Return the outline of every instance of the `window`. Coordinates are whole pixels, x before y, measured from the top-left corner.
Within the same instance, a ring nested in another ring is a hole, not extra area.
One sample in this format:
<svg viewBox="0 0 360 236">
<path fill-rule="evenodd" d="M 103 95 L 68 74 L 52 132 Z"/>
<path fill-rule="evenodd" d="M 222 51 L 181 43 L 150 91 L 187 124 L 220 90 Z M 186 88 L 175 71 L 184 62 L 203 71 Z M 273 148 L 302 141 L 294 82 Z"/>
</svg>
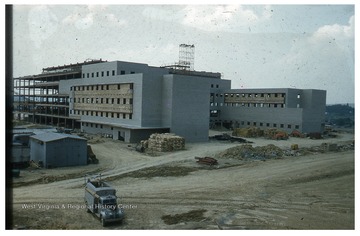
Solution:
<svg viewBox="0 0 360 236">
<path fill-rule="evenodd" d="M 114 118 L 114 113 L 111 113 L 111 118 Z"/>
<path fill-rule="evenodd" d="M 275 93 L 275 97 L 278 97 L 278 95 L 279 94 Z"/>
<path fill-rule="evenodd" d="M 271 96 L 271 94 L 267 94 L 267 97 L 270 98 Z"/>
<path fill-rule="evenodd" d="M 247 122 L 247 125 L 250 125 L 250 122 Z"/>
<path fill-rule="evenodd" d="M 123 98 L 123 104 L 126 104 L 126 98 Z"/>
<path fill-rule="evenodd" d="M 280 124 L 280 128 L 284 128 L 284 124 Z"/>
<path fill-rule="evenodd" d="M 82 111 L 82 115 L 84 115 L 84 111 Z"/>
<path fill-rule="evenodd" d="M 98 126 L 99 125 L 95 124 L 95 128 L 98 128 Z"/>
<path fill-rule="evenodd" d="M 91 111 L 91 116 L 93 116 L 93 111 Z"/>
<path fill-rule="evenodd" d="M 101 74 L 102 78 L 104 75 L 104 71 L 102 71 Z"/>
<path fill-rule="evenodd" d="M 87 78 L 89 78 L 89 73 L 87 73 Z"/>
<path fill-rule="evenodd" d="M 274 129 L 276 126 L 277 128 L 277 124 L 273 124 Z"/>
<path fill-rule="evenodd" d="M 274 104 L 275 109 L 277 106 L 277 104 Z"/>
<path fill-rule="evenodd" d="M 269 127 L 270 125 L 270 123 L 266 123 L 266 126 Z"/>
<path fill-rule="evenodd" d="M 96 72 L 96 77 L 99 77 L 99 72 Z"/>
<path fill-rule="evenodd" d="M 255 122 L 253 122 L 253 126 L 256 126 L 257 123 Z"/>
<path fill-rule="evenodd" d="M 100 112 L 100 116 L 103 117 L 103 112 Z"/>
<path fill-rule="evenodd" d="M 127 114 L 123 113 L 123 119 L 126 119 L 126 115 Z"/>
<path fill-rule="evenodd" d="M 120 84 L 118 84 L 118 90 L 120 90 Z"/>
<path fill-rule="evenodd" d="M 260 125 L 261 128 L 263 125 L 264 124 L 260 122 L 259 126 Z"/>
<path fill-rule="evenodd" d="M 109 85 L 106 85 L 106 90 L 109 90 Z"/>
<path fill-rule="evenodd" d="M 89 115 L 89 113 L 90 112 L 86 111 L 86 115 Z"/>
<path fill-rule="evenodd" d="M 133 89 L 133 83 L 130 84 L 130 89 Z"/>
<path fill-rule="evenodd" d="M 124 75 L 125 73 L 125 71 L 123 70 L 121 70 L 121 75 Z"/>
<path fill-rule="evenodd" d="M 254 94 L 254 97 L 258 97 L 258 94 Z"/>
<path fill-rule="evenodd" d="M 117 113 L 117 118 L 120 118 L 120 113 Z"/>
<path fill-rule="evenodd" d="M 245 97 L 245 94 L 242 94 L 242 97 Z"/>
<path fill-rule="evenodd" d="M 89 86 L 87 86 L 86 89 L 87 90 L 89 91 L 89 89 L 90 91 Z"/>
<path fill-rule="evenodd" d="M 86 124 L 87 127 L 88 125 L 88 123 L 84 123 Z"/>
<path fill-rule="evenodd" d="M 132 119 L 132 114 L 129 114 L 129 119 Z"/>
<path fill-rule="evenodd" d="M 83 73 L 82 76 L 82 78 L 85 78 L 85 73 Z"/>
<path fill-rule="evenodd" d="M 215 85 L 211 84 L 211 88 L 215 87 L 213 86 Z"/>
<path fill-rule="evenodd" d="M 94 77 L 94 73 L 93 74 L 92 72 L 91 77 Z"/>
<path fill-rule="evenodd" d="M 129 104 L 133 105 L 131 104 L 133 104 L 133 99 L 131 97 L 129 100 Z M 216 105 L 217 105 L 217 104 L 216 103 Z"/>
<path fill-rule="evenodd" d="M 93 124 L 91 122 L 90 126 L 93 127 Z"/>
<path fill-rule="evenodd" d="M 289 128 L 287 129 L 291 129 L 291 125 L 289 123 L 287 127 Z"/>
<path fill-rule="evenodd" d="M 252 96 L 252 94 L 248 94 L 248 97 L 251 98 Z"/>
<path fill-rule="evenodd" d="M 262 92 L 261 97 L 264 97 L 264 94 Z"/>
<path fill-rule="evenodd" d="M 110 74 L 110 72 L 108 70 L 106 74 L 107 74 L 108 77 Z"/>
<path fill-rule="evenodd" d="M 73 91 L 73 87 L 70 87 L 70 91 Z M 76 87 L 74 87 L 74 91 L 76 91 Z"/>
<path fill-rule="evenodd" d="M 96 85 L 96 90 L 98 90 L 98 85 Z"/>
<path fill-rule="evenodd" d="M 300 99 L 301 98 L 300 94 L 297 94 L 297 98 Z"/>
<path fill-rule="evenodd" d="M 103 98 L 100 98 L 100 102 L 102 105 L 103 101 Z"/>
<path fill-rule="evenodd" d="M 295 125 L 295 129 L 299 129 L 299 125 Z"/>
<path fill-rule="evenodd" d="M 300 104 L 297 104 L 297 108 L 300 108 Z"/>
<path fill-rule="evenodd" d="M 109 102 L 109 99 L 107 97 L 106 99 L 106 104 L 110 103 Z"/>
<path fill-rule="evenodd" d="M 135 72 L 133 71 L 131 71 L 130 74 L 135 74 Z"/>
<path fill-rule="evenodd" d="M 114 98 L 111 99 L 111 104 L 114 104 Z"/>
<path fill-rule="evenodd" d="M 96 110 L 95 115 L 98 116 L 98 112 Z"/>
<path fill-rule="evenodd" d="M 217 83 L 216 88 L 219 88 L 219 85 Z"/>
<path fill-rule="evenodd" d="M 101 85 L 101 90 L 103 90 L 103 85 Z"/>
<path fill-rule="evenodd" d="M 115 76 L 115 70 L 112 70 L 112 76 Z"/>
<path fill-rule="evenodd" d="M 103 127 L 102 123 L 100 126 L 101 130 Z"/>
</svg>

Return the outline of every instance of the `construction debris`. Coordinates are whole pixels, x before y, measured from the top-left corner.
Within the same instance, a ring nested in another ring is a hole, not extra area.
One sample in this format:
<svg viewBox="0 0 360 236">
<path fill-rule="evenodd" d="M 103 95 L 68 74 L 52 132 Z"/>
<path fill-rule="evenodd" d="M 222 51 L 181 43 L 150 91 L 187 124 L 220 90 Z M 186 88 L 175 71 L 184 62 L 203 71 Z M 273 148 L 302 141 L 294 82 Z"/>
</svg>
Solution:
<svg viewBox="0 0 360 236">
<path fill-rule="evenodd" d="M 243 143 L 253 143 L 249 141 L 248 141 L 245 139 L 238 137 L 231 136 L 225 133 L 224 134 L 211 136 L 208 138 L 211 140 L 213 139 L 221 141 L 223 141 L 238 142 Z"/>
<path fill-rule="evenodd" d="M 152 134 L 148 140 L 144 140 L 140 142 L 141 146 L 150 150 L 160 152 L 169 152 L 179 150 L 184 150 L 185 148 L 185 140 L 184 138 L 171 133 L 165 133 L 161 134 L 155 133 L 156 134 Z"/>
<path fill-rule="evenodd" d="M 280 140 L 284 140 L 288 139 L 288 134 L 285 132 L 281 130 L 275 129 L 266 129 L 264 132 L 264 137 L 269 139 Z"/>
<path fill-rule="evenodd" d="M 297 130 L 293 130 L 290 135 L 292 137 L 305 138 L 306 136 L 306 135 L 301 133 L 301 132 Z"/>
<path fill-rule="evenodd" d="M 282 157 L 283 155 L 283 150 L 280 148 L 274 145 L 270 144 L 266 146 L 262 146 L 254 147 L 252 145 L 246 144 L 247 145 L 242 145 L 230 148 L 224 151 L 219 153 L 217 156 L 219 158 L 230 158 L 242 160 L 246 159 L 265 160 L 263 159 Z"/>
<path fill-rule="evenodd" d="M 94 154 L 90 145 L 87 145 L 87 150 L 88 164 L 98 164 L 99 162 L 99 160 L 97 159 L 95 154 Z"/>
<path fill-rule="evenodd" d="M 234 136 L 238 136 L 242 137 L 251 138 L 260 137 L 264 135 L 264 131 L 257 127 L 249 127 L 247 128 L 238 128 L 234 129 L 233 133 L 231 134 Z"/>
<path fill-rule="evenodd" d="M 198 160 L 195 162 L 202 164 L 211 165 L 209 166 L 216 165 L 218 164 L 218 162 L 215 158 L 209 157 L 196 157 L 194 158 Z"/>
</svg>

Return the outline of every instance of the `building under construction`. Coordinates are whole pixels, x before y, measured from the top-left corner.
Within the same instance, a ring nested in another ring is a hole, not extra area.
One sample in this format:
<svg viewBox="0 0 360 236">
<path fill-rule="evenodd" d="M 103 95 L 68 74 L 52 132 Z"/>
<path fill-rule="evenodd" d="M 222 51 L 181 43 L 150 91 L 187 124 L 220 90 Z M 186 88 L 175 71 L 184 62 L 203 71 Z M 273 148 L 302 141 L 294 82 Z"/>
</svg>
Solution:
<svg viewBox="0 0 360 236">
<path fill-rule="evenodd" d="M 184 137 L 188 142 L 208 141 L 208 126 L 220 125 L 230 128 L 252 126 L 267 128 L 274 127 L 290 131 L 296 129 L 302 132 L 320 132 L 324 129 L 326 94 L 325 90 L 276 89 L 231 89 L 231 81 L 222 79 L 220 73 L 204 72 L 191 70 L 193 65 L 181 63 L 173 66 L 153 67 L 146 64 L 118 61 L 93 60 L 74 64 L 45 68 L 41 74 L 29 76 L 14 78 L 14 88 L 17 99 L 14 103 L 14 111 L 17 118 L 36 123 L 81 130 L 88 133 L 96 133 L 109 135 L 116 139 L 133 142 L 148 138 L 152 133 L 171 132 Z"/>
</svg>

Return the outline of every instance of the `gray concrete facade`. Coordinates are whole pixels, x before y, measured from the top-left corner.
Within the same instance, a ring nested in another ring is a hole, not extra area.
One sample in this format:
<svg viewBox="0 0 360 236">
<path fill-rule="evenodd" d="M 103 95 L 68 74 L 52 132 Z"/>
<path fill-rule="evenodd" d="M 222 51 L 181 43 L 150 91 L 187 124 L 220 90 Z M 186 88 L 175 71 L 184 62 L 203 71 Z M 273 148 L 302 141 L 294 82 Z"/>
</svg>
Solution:
<svg viewBox="0 0 360 236">
<path fill-rule="evenodd" d="M 274 128 L 281 129 L 290 133 L 294 130 L 298 130 L 305 133 L 314 132 L 323 132 L 325 123 L 326 91 L 320 90 L 282 89 L 231 89 L 229 90 L 223 90 L 220 94 L 216 95 L 211 107 L 212 110 L 217 110 L 219 115 L 210 119 L 214 123 L 220 123 L 231 128 L 256 126 L 263 129 L 270 128 Z"/>
</svg>

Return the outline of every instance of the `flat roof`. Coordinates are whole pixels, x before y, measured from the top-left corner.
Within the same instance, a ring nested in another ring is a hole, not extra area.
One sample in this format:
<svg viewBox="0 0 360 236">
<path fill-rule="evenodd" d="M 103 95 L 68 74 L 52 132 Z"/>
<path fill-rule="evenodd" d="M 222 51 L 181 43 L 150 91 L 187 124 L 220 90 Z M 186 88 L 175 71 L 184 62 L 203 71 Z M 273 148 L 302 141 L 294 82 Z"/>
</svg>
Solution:
<svg viewBox="0 0 360 236">
<path fill-rule="evenodd" d="M 82 140 L 86 140 L 87 139 L 74 135 L 59 133 L 49 132 L 45 132 L 47 133 L 43 133 L 32 136 L 30 138 L 39 140 L 45 142 L 50 142 L 67 138 Z"/>
</svg>

